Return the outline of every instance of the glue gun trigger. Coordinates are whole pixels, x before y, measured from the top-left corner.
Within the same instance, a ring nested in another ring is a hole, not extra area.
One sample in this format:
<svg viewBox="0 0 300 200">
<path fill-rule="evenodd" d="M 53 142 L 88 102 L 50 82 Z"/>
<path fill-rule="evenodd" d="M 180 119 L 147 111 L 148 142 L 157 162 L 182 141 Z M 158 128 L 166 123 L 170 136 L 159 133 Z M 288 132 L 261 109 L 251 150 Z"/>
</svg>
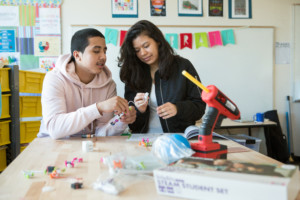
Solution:
<svg viewBox="0 0 300 200">
<path fill-rule="evenodd" d="M 220 127 L 223 120 L 224 119 L 227 117 L 225 116 L 221 114 L 220 114 L 215 126 L 215 128 L 219 128 Z"/>
</svg>

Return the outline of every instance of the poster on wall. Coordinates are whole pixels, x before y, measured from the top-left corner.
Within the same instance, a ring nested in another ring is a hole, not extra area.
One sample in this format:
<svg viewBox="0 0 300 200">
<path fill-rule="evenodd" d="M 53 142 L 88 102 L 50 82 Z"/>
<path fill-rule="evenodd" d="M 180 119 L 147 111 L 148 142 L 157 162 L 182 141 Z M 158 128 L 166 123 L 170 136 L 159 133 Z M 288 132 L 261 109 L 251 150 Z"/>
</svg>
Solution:
<svg viewBox="0 0 300 200">
<path fill-rule="evenodd" d="M 151 16 L 166 16 L 166 0 L 150 0 L 150 6 Z"/>
<path fill-rule="evenodd" d="M 251 0 L 229 0 L 229 18 L 234 19 L 247 19 L 252 18 L 252 11 L 251 4 Z"/>
<path fill-rule="evenodd" d="M 47 72 L 52 70 L 53 69 L 54 69 L 57 58 L 58 57 L 40 57 L 39 60 L 39 68 L 45 70 Z"/>
<path fill-rule="evenodd" d="M 212 16 L 223 17 L 223 0 L 209 0 L 209 16 Z"/>
<path fill-rule="evenodd" d="M 36 36 L 34 40 L 34 55 L 37 56 L 58 56 L 61 54 L 60 49 L 60 37 L 42 36 Z"/>
<path fill-rule="evenodd" d="M 131 18 L 135 17 L 136 19 L 138 16 L 138 1 L 136 0 L 111 0 L 112 12 L 112 17 L 115 18 L 127 18 L 125 17 Z"/>
<path fill-rule="evenodd" d="M 178 16 L 203 16 L 202 0 L 178 0 Z"/>
<path fill-rule="evenodd" d="M 13 30 L 0 30 L 0 52 L 15 52 L 16 50 L 15 33 L 15 31 Z"/>
<path fill-rule="evenodd" d="M 40 29 L 40 30 L 39 34 L 43 34 L 44 35 L 49 34 L 53 34 L 60 35 L 61 31 L 60 26 L 60 8 L 39 8 L 39 19 L 40 25 L 39 23 Z"/>
<path fill-rule="evenodd" d="M 19 26 L 19 7 L 17 6 L 0 6 L 0 14 L 1 18 L 0 22 L 0 26 Z"/>
<path fill-rule="evenodd" d="M 16 52 L 9 52 L 1 53 L 0 51 L 0 61 L 1 65 L 13 65 L 11 64 L 19 65 L 20 58 L 20 54 Z"/>
</svg>

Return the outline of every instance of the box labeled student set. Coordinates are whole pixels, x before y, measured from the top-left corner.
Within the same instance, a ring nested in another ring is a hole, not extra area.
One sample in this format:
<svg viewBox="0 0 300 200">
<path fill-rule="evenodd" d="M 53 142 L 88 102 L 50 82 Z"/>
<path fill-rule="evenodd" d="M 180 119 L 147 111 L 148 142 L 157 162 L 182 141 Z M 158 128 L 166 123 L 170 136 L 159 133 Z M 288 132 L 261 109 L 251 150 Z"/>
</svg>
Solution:
<svg viewBox="0 0 300 200">
<path fill-rule="evenodd" d="M 154 176 L 157 193 L 159 194 L 192 199 L 202 199 L 239 200 L 268 199 L 293 200 L 296 198 L 300 186 L 299 181 L 299 170 L 297 166 L 291 165 L 284 165 L 280 166 L 267 164 L 257 164 L 246 162 L 238 162 L 222 159 L 208 159 L 192 157 L 182 159 L 169 166 L 154 170 Z"/>
</svg>

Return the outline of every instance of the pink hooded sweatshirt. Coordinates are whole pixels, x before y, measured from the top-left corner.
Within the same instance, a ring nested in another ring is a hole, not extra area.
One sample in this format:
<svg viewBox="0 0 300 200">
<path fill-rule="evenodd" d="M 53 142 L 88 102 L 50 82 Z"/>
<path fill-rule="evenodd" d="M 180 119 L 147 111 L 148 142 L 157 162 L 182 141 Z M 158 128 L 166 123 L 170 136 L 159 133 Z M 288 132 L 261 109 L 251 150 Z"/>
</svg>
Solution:
<svg viewBox="0 0 300 200">
<path fill-rule="evenodd" d="M 43 83 L 42 98 L 42 110 L 43 118 L 41 124 L 40 130 L 37 136 L 40 137 L 49 136 L 54 139 L 62 138 L 76 134 L 84 134 L 91 133 L 94 129 L 96 136 L 102 136 L 121 135 L 128 125 L 119 121 L 114 126 L 109 123 L 113 121 L 118 117 L 114 117 L 113 113 L 105 113 L 101 116 L 95 104 L 98 102 L 104 101 L 112 97 L 116 96 L 116 85 L 112 78 L 110 70 L 105 66 L 100 74 L 96 75 L 94 79 L 89 84 L 82 83 L 75 72 L 75 66 L 74 62 L 69 63 L 72 55 L 68 54 L 59 57 L 56 63 L 56 67 L 52 71 L 47 73 Z"/>
</svg>

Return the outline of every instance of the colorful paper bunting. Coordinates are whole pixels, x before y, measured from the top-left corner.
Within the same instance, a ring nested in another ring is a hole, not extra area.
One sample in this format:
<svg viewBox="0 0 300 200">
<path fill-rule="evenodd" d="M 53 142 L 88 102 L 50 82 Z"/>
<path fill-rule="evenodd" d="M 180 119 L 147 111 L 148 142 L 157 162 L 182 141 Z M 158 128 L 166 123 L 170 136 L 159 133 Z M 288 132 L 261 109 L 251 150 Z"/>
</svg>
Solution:
<svg viewBox="0 0 300 200">
<path fill-rule="evenodd" d="M 170 34 L 166 34 L 165 37 L 168 42 L 172 48 L 178 49 L 178 34 L 174 33 Z"/>
<path fill-rule="evenodd" d="M 110 44 L 109 43 L 116 45 L 114 46 L 117 46 L 118 32 L 118 30 L 114 29 L 106 28 L 105 31 L 105 36 L 106 44 Z"/>
<path fill-rule="evenodd" d="M 212 31 L 214 32 L 209 32 L 208 35 L 209 35 L 210 47 L 212 47 L 216 45 L 218 45 L 222 46 L 222 40 L 220 31 Z"/>
<path fill-rule="evenodd" d="M 121 30 L 120 33 L 120 45 L 121 47 L 123 43 L 126 35 L 127 31 Z"/>
<path fill-rule="evenodd" d="M 232 29 L 228 29 L 230 30 L 225 30 L 221 31 L 222 38 L 223 44 L 224 46 L 228 44 L 235 44 L 235 42 L 234 33 Z"/>
<path fill-rule="evenodd" d="M 196 33 L 194 34 L 195 38 L 195 42 L 196 48 L 197 49 L 200 47 L 209 47 L 208 39 L 207 34 L 206 32 L 202 32 L 200 33 Z"/>
<path fill-rule="evenodd" d="M 192 49 L 192 34 L 190 33 L 181 33 L 180 36 L 180 41 L 181 45 L 180 49 L 182 49 L 186 47 Z"/>
</svg>

